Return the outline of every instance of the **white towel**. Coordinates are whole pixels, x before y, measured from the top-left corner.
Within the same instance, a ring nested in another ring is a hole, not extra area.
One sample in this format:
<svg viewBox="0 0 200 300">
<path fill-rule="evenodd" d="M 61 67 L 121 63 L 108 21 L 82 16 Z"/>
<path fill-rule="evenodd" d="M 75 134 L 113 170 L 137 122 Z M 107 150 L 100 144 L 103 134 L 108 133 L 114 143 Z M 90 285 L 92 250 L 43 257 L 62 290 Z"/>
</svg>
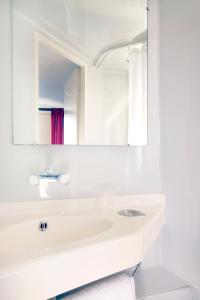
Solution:
<svg viewBox="0 0 200 300">
<path fill-rule="evenodd" d="M 135 291 L 135 286 L 133 277 L 128 276 L 126 273 L 121 273 L 114 275 L 96 282 L 80 289 L 76 292 L 64 297 L 64 298 L 61 299 L 72 300 L 136 300 Z"/>
</svg>

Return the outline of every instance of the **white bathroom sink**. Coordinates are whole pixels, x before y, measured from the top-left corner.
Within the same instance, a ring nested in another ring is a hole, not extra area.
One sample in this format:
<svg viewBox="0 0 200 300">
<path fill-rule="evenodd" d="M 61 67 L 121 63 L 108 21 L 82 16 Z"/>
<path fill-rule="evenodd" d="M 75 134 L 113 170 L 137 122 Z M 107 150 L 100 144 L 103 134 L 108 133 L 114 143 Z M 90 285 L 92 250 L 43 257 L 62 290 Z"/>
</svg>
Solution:
<svg viewBox="0 0 200 300">
<path fill-rule="evenodd" d="M 45 300 L 88 283 L 131 267 L 142 261 L 161 230 L 164 220 L 164 195 L 157 194 L 155 195 L 139 195 L 119 196 L 103 200 L 95 198 L 81 199 L 53 200 L 33 202 L 0 203 L 0 300 Z M 48 226 L 43 232 L 38 229 L 44 228 L 45 222 Z M 42 221 L 42 226 L 38 227 Z"/>
<path fill-rule="evenodd" d="M 64 245 L 68 245 L 76 241 L 94 236 L 103 232 L 111 228 L 113 224 L 108 220 L 102 217 L 84 216 L 62 216 L 39 218 L 31 220 L 23 221 L 9 226 L 0 231 L 0 254 L 5 253 L 25 253 L 29 252 L 29 255 L 33 254 L 32 256 L 37 254 L 36 250 L 40 250 L 40 255 L 42 250 L 46 253 L 53 251 Z M 39 225 L 41 222 L 48 225 L 47 230 L 41 231 Z"/>
</svg>

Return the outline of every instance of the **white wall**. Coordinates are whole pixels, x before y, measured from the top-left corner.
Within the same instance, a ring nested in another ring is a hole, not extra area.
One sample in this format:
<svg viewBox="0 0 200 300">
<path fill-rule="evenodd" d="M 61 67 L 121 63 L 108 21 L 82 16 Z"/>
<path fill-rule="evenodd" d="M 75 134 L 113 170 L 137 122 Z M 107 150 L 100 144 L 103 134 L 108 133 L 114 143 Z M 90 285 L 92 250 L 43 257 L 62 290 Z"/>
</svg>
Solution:
<svg viewBox="0 0 200 300">
<path fill-rule="evenodd" d="M 199 15 L 200 7 L 200 0 L 160 0 L 160 36 L 161 40 L 160 47 L 160 60 L 161 90 L 160 98 L 161 106 L 161 159 L 162 181 L 162 190 L 166 193 L 167 199 L 167 224 L 165 228 L 163 243 L 164 261 L 166 266 L 184 278 L 196 282 L 200 283 L 200 237 L 199 233 L 200 223 L 200 185 L 199 178 L 200 162 L 199 158 L 200 152 L 200 61 L 199 57 L 200 53 L 200 19 Z"/>
<path fill-rule="evenodd" d="M 13 13 L 13 21 L 16 25 L 13 29 L 13 46 L 14 50 L 11 54 L 13 57 L 13 62 L 12 67 L 14 76 L 13 77 L 13 111 L 16 111 L 13 115 L 14 130 L 14 134 L 13 134 L 15 142 L 19 144 L 32 144 L 35 139 L 35 105 L 34 92 L 35 78 L 33 70 L 34 66 L 33 62 L 30 58 L 34 57 L 33 36 L 33 31 L 34 27 L 29 23 L 27 22 L 16 13 Z M 25 123 L 28 126 L 24 126 Z"/>
<path fill-rule="evenodd" d="M 49 112 L 38 112 L 37 121 L 38 121 L 38 125 L 37 127 L 38 129 L 36 137 L 36 140 L 38 144 L 46 145 L 51 144 L 51 113 Z"/>
</svg>

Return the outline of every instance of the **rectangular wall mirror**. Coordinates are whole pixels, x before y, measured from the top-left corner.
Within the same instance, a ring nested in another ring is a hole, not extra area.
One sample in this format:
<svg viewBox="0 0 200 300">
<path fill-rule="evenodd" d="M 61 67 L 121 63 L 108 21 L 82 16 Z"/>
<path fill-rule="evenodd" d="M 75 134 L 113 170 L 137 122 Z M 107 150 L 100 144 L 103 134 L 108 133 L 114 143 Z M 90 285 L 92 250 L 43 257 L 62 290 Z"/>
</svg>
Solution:
<svg viewBox="0 0 200 300">
<path fill-rule="evenodd" d="M 29 144 L 48 145 L 52 144 L 67 145 L 147 145 L 147 17 L 146 0 L 36 0 L 32 1 L 22 0 L 12 0 L 13 85 L 13 144 Z"/>
</svg>

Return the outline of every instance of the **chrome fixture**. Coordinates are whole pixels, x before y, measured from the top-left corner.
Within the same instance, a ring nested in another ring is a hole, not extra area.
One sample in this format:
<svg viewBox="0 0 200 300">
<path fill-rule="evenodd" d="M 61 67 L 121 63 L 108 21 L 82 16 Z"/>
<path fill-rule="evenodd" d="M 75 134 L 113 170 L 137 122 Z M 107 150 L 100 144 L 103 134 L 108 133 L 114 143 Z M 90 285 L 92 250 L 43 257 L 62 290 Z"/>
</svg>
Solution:
<svg viewBox="0 0 200 300">
<path fill-rule="evenodd" d="M 44 231 L 48 229 L 48 222 L 46 221 L 42 221 L 40 222 L 38 227 L 40 231 Z"/>
<path fill-rule="evenodd" d="M 128 210 L 121 210 L 117 213 L 121 216 L 130 217 L 142 216 L 145 216 L 145 214 L 139 211 L 131 209 L 126 209 Z"/>
<path fill-rule="evenodd" d="M 29 183 L 34 186 L 39 184 L 40 180 L 45 181 L 49 183 L 50 182 L 58 182 L 64 185 L 68 184 L 70 179 L 69 180 L 69 175 L 65 173 L 55 172 L 51 166 L 49 169 L 43 172 L 38 173 L 29 177 Z"/>
<path fill-rule="evenodd" d="M 132 275 L 132 277 L 136 277 L 137 274 L 140 270 L 142 262 L 141 264 L 141 262 L 137 264 L 134 271 Z"/>
</svg>

